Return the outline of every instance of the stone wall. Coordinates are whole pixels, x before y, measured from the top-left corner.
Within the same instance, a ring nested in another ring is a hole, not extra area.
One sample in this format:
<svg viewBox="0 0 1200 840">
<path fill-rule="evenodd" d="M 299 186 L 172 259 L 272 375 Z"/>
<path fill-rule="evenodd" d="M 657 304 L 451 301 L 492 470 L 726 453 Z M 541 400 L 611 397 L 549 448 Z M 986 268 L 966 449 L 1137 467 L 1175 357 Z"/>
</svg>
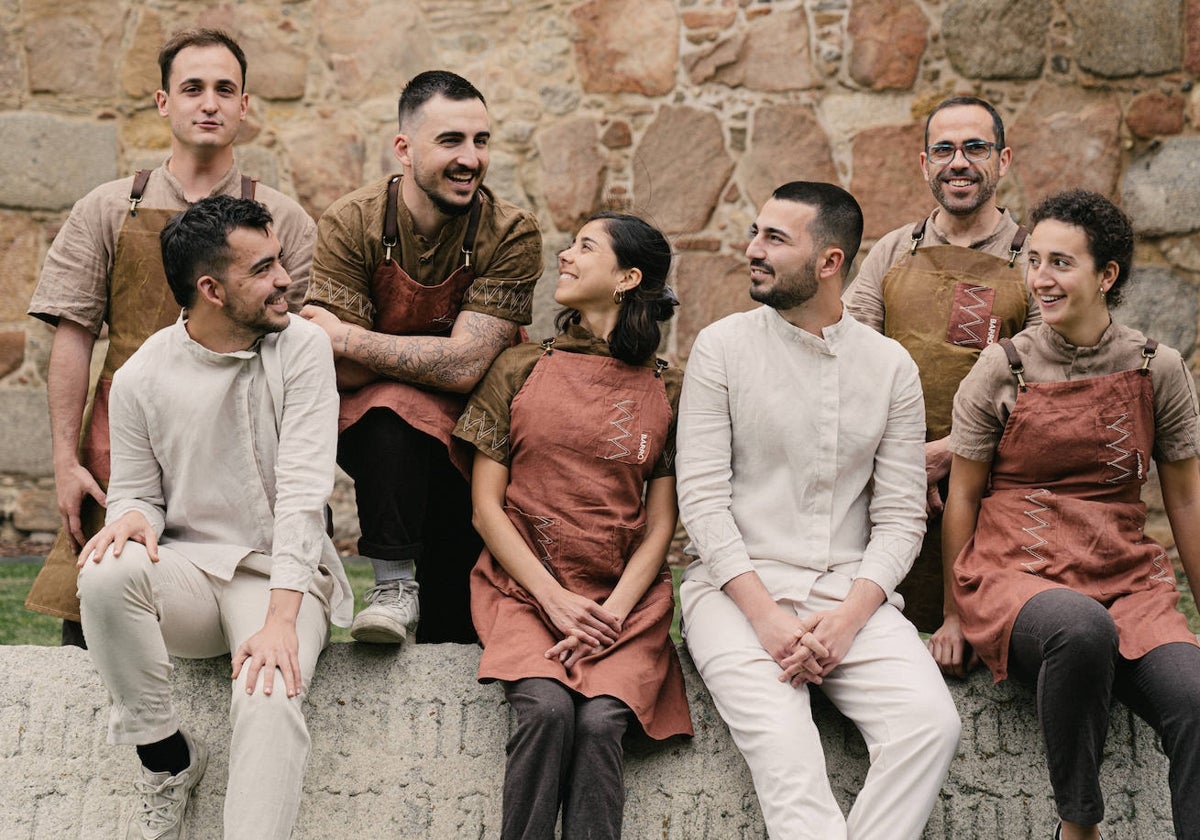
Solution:
<svg viewBox="0 0 1200 840">
<path fill-rule="evenodd" d="M 500 195 L 537 210 L 545 233 L 547 265 L 585 216 L 603 206 L 642 212 L 670 233 L 679 257 L 675 283 L 683 302 L 668 347 L 682 361 L 697 330 L 718 316 L 749 306 L 741 250 L 756 208 L 775 184 L 798 178 L 835 180 L 852 190 L 865 207 L 868 239 L 926 213 L 932 202 L 917 167 L 923 113 L 945 95 L 969 91 L 995 101 L 1009 125 L 1015 163 L 999 195 L 1018 214 L 1051 189 L 1080 184 L 1120 198 L 1138 223 L 1140 267 L 1120 318 L 1191 354 L 1196 340 L 1200 270 L 1200 45 L 1200 0 L 588 0 L 254 0 L 218 3 L 177 0 L 0 0 L 0 429 L 0 540 L 56 529 L 44 387 L 51 332 L 23 315 L 46 249 L 74 200 L 95 184 L 161 160 L 170 135 L 153 107 L 156 49 L 171 32 L 195 24 L 222 26 L 236 34 L 248 51 L 251 115 L 238 142 L 244 169 L 296 196 L 315 217 L 337 196 L 396 168 L 391 152 L 396 94 L 404 81 L 424 68 L 449 66 L 476 82 L 488 97 L 495 126 L 490 184 Z M 540 290 L 534 335 L 549 331 L 549 281 Z"/>
<path fill-rule="evenodd" d="M 296 840 L 358 837 L 403 840 L 448 840 L 498 837 L 505 744 L 512 722 L 500 686 L 477 684 L 478 647 L 461 645 L 380 646 L 336 644 L 324 652 L 305 702 L 313 742 Z M 132 780 L 137 764 L 133 748 L 105 745 L 108 704 L 104 689 L 86 653 L 74 648 L 0 647 L 0 820 L 6 840 L 111 839 L 133 807 Z M 964 726 L 959 748 L 923 836 L 924 840 L 1043 840 L 1052 834 L 1056 819 L 1031 691 L 1019 685 L 993 685 L 985 669 L 977 669 L 969 680 L 948 683 Z M 627 747 L 624 836 L 638 840 L 764 840 L 765 832 L 750 774 L 684 649 L 680 648 L 695 737 L 659 744 L 634 738 Z M 1149 726 L 1115 703 L 1101 777 L 1106 806 L 1104 830 L 1108 840 L 1159 840 L 1172 835 L 1166 761 Z M 188 838 L 219 838 L 228 760 L 228 657 L 197 661 L 177 660 L 172 692 L 184 726 L 213 748 L 205 777 L 196 790 L 186 822 Z M 865 777 L 868 752 L 856 729 L 826 702 L 813 704 L 834 796 L 848 810 Z"/>
</svg>

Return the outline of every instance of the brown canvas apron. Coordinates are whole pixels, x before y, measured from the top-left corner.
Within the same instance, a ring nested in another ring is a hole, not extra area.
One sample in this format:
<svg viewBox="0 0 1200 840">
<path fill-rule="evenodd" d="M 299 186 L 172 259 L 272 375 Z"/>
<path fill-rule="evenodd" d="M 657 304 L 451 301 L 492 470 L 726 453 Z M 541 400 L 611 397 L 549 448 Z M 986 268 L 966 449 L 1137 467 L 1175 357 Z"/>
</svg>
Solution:
<svg viewBox="0 0 1200 840">
<path fill-rule="evenodd" d="M 1014 265 L 1028 234 L 1019 227 L 1006 260 L 974 249 L 950 245 L 919 246 L 925 235 L 926 218 L 913 229 L 911 250 L 888 271 L 882 282 L 884 309 L 884 334 L 900 342 L 917 363 L 926 409 L 927 442 L 949 435 L 954 393 L 984 347 L 1021 330 L 1028 314 L 1028 296 L 1021 270 Z M 941 515 L 930 515 L 922 548 L 908 575 L 896 590 L 905 598 L 905 615 L 923 632 L 934 632 L 943 622 L 943 574 L 941 558 Z"/>
<path fill-rule="evenodd" d="M 1142 368 L 1083 380 L 1024 384 L 1017 352 L 1007 340 L 1005 348 L 1019 384 L 1018 396 L 993 459 L 988 494 L 982 499 L 974 535 L 955 562 L 954 589 L 964 633 L 998 680 L 1006 678 L 1010 634 L 1018 612 L 1031 597 L 1045 590 L 1066 587 L 1089 596 L 1107 607 L 1118 629 L 1120 655 L 1133 660 L 1162 644 L 1178 641 L 1197 643 L 1183 616 L 1175 608 L 1178 597 L 1172 566 L 1164 549 L 1143 534 L 1147 511 L 1140 497 L 1154 443 L 1155 427 L 1152 384 L 1148 368 L 1157 343 L 1147 342 Z"/>
<path fill-rule="evenodd" d="M 165 279 L 159 235 L 169 220 L 181 211 L 138 207 L 153 170 L 137 170 L 130 196 L 130 209 L 118 237 L 109 279 L 107 320 L 109 345 L 89 412 L 85 412 L 80 448 L 80 462 L 107 489 L 110 474 L 109 401 L 113 375 L 150 335 L 178 320 L 180 309 Z M 79 620 L 75 564 L 78 551 L 68 533 L 61 530 L 26 600 L 26 608 L 75 621 Z M 85 537 L 95 534 L 104 524 L 104 509 L 89 496 L 84 497 L 81 512 Z M 241 197 L 254 198 L 256 180 L 242 175 Z"/>
<path fill-rule="evenodd" d="M 399 240 L 397 219 L 399 175 L 389 181 L 383 236 L 386 257 L 374 272 L 371 283 L 371 295 L 376 311 L 373 329 L 378 332 L 396 335 L 448 335 L 460 311 L 463 297 L 475 278 L 470 262 L 481 213 L 478 199 L 472 204 L 462 246 L 462 264 L 438 285 L 425 286 L 412 279 L 391 255 Z M 380 380 L 342 394 L 339 418 L 339 433 L 354 424 L 371 408 L 382 407 L 390 409 L 416 429 L 439 440 L 447 447 L 452 461 L 465 476 L 469 477 L 471 455 L 465 445 L 455 441 L 450 435 L 466 404 L 466 395 L 430 390 L 394 380 Z"/>
<path fill-rule="evenodd" d="M 661 453 L 673 415 L 658 368 L 635 367 L 608 357 L 552 350 L 551 341 L 511 405 L 510 482 L 506 491 L 506 513 L 531 549 L 563 587 L 600 603 L 610 595 L 643 536 L 646 516 L 641 494 Z M 669 636 L 673 610 L 672 580 L 666 566 L 626 619 L 618 642 L 600 653 L 584 657 L 570 672 L 542 655 L 560 639 L 535 599 L 509 576 L 485 548 L 471 575 L 471 614 L 484 647 L 478 674 L 483 681 L 541 677 L 553 679 L 588 697 L 615 696 L 634 711 L 647 735 L 659 739 L 692 732 L 680 666 Z"/>
</svg>

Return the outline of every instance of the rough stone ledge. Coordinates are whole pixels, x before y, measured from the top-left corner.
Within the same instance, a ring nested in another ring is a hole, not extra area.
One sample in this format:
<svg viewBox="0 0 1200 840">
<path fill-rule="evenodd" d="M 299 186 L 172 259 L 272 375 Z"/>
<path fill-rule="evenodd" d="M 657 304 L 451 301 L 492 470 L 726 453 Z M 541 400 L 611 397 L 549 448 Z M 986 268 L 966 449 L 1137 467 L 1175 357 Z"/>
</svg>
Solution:
<svg viewBox="0 0 1200 840">
<path fill-rule="evenodd" d="M 500 687 L 476 684 L 477 647 L 445 645 L 382 649 L 338 643 L 324 653 L 307 700 L 313 748 L 296 839 L 315 840 L 347 838 L 482 838 L 498 836 L 505 742 L 510 722 Z M 74 649 L 0 646 L 0 823 L 5 839 L 113 838 L 132 807 L 131 781 L 137 762 L 132 748 L 105 745 L 106 694 L 85 652 Z M 995 685 L 979 670 L 968 680 L 949 683 L 964 723 L 962 743 L 924 837 L 1043 840 L 1051 835 L 1055 820 L 1030 691 L 1010 684 Z M 627 750 L 625 837 L 728 840 L 765 837 L 749 774 L 685 652 L 682 656 L 697 737 L 662 745 L 634 741 Z M 1150 840 L 1172 836 L 1165 761 L 1151 729 L 1120 706 L 1114 712 L 1104 768 L 1104 788 L 1108 807 L 1105 836 L 1113 840 Z M 174 693 L 187 727 L 214 747 L 208 770 L 189 809 L 189 839 L 219 838 L 227 760 L 228 659 L 176 662 Z M 825 703 L 816 708 L 834 792 L 847 808 L 867 768 L 866 749 L 852 726 Z"/>
</svg>

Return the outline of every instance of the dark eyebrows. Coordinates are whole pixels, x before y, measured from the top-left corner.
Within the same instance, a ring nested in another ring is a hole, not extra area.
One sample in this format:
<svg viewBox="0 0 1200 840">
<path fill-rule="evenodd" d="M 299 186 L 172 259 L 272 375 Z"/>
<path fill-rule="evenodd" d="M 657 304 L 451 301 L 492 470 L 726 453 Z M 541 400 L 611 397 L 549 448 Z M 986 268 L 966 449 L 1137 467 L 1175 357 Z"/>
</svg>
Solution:
<svg viewBox="0 0 1200 840">
<path fill-rule="evenodd" d="M 283 253 L 281 249 L 277 255 L 268 255 L 261 258 L 250 266 L 249 273 L 254 274 L 265 268 L 269 267 L 278 261 L 282 260 Z"/>
<path fill-rule="evenodd" d="M 194 84 L 204 85 L 205 80 L 198 77 L 193 77 L 181 80 L 178 84 L 179 88 Z M 239 83 L 232 79 L 217 79 L 215 85 L 219 87 L 224 86 L 230 86 L 235 88 L 239 87 Z"/>
</svg>

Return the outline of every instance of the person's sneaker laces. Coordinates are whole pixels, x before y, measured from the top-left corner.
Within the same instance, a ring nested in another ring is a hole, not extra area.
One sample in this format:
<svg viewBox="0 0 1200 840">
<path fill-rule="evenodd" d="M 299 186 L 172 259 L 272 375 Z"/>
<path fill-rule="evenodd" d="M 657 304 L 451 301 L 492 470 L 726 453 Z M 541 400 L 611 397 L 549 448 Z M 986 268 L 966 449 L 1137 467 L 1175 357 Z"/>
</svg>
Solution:
<svg viewBox="0 0 1200 840">
<path fill-rule="evenodd" d="M 191 763 L 186 769 L 173 776 L 166 772 L 154 772 L 141 767 L 141 776 L 134 784 L 139 800 L 127 826 L 126 840 L 180 840 L 183 836 L 183 818 L 190 795 L 204 774 L 208 758 L 208 751 L 204 744 L 193 740 L 186 732 L 181 732 L 188 746 Z"/>
<path fill-rule="evenodd" d="M 418 584 L 411 580 L 396 580 L 378 584 L 367 591 L 363 599 L 369 604 L 355 616 L 351 628 L 351 636 L 359 642 L 385 644 L 397 644 L 405 641 L 409 632 L 415 628 L 419 619 Z"/>
</svg>

